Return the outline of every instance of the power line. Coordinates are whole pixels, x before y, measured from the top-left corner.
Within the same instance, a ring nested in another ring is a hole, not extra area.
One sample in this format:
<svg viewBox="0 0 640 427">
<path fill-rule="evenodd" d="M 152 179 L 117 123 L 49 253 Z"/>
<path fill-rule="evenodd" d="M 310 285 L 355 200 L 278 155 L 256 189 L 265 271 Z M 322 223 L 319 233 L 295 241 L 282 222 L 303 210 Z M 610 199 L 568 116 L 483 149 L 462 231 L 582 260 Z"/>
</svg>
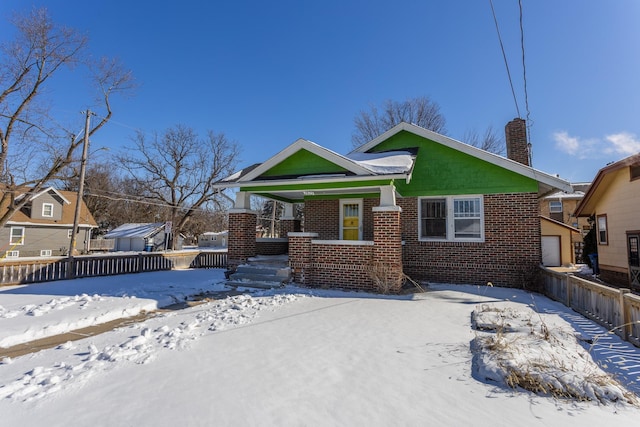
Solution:
<svg viewBox="0 0 640 427">
<path fill-rule="evenodd" d="M 492 0 L 489 0 L 499 41 L 507 73 L 510 86 L 516 109 L 518 117 L 522 117 L 521 116 L 511 75 L 506 55 L 499 28 L 499 27 Z M 523 60 L 524 62 L 524 55 Z"/>
<path fill-rule="evenodd" d="M 129 203 L 134 203 L 167 208 L 172 208 L 176 207 L 167 203 L 155 202 L 147 200 L 142 199 L 138 199 L 132 198 L 136 196 L 129 195 L 122 193 L 111 192 L 103 190 L 98 190 L 107 194 L 100 194 L 88 190 L 85 193 L 86 196 L 89 196 L 106 199 L 114 201 L 119 201 Z M 207 212 L 209 210 L 204 207 L 193 208 L 182 206 L 177 206 L 180 208 L 188 210 Z M 106 195 L 108 194 L 113 194 L 114 196 Z"/>
<path fill-rule="evenodd" d="M 522 62 L 523 72 L 524 94 L 525 99 L 526 117 L 526 122 L 528 127 L 531 127 L 532 124 L 530 120 L 530 112 L 528 98 L 527 79 L 526 70 L 525 53 L 524 36 L 523 13 L 522 1 L 519 0 L 519 20 L 521 39 Z M 527 132 L 528 139 L 530 132 Z"/>
</svg>

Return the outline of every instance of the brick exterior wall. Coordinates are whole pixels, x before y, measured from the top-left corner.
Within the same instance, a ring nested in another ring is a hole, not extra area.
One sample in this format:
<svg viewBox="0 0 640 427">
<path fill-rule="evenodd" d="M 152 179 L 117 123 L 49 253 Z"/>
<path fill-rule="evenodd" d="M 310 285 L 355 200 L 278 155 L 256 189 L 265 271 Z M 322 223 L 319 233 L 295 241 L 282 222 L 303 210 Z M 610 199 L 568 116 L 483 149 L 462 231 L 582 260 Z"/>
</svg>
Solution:
<svg viewBox="0 0 640 427">
<path fill-rule="evenodd" d="M 287 237 L 288 233 L 293 232 L 301 232 L 301 221 L 298 219 L 281 219 L 279 223 L 280 225 L 279 236 L 283 238 Z"/>
<path fill-rule="evenodd" d="M 255 249 L 256 255 L 280 255 L 288 253 L 288 242 L 286 238 L 261 238 L 256 240 Z"/>
<path fill-rule="evenodd" d="M 305 210 L 305 231 L 318 233 L 318 239 L 323 240 L 340 240 L 340 209 L 339 200 L 309 200 L 305 202 L 304 212 Z M 372 208 L 379 205 L 379 198 L 363 199 L 363 240 L 368 241 L 373 241 L 373 215 Z"/>
<path fill-rule="evenodd" d="M 311 244 L 311 255 L 312 259 L 306 285 L 318 287 L 350 289 L 376 292 L 377 290 L 370 275 L 370 269 L 373 257 L 373 245 Z"/>
<path fill-rule="evenodd" d="M 523 287 L 532 286 L 529 282 L 541 261 L 540 226 L 538 215 L 538 201 L 536 193 L 517 193 L 519 194 L 484 195 L 485 242 L 424 242 L 418 240 L 418 203 L 416 198 L 399 199 L 398 204 L 403 208 L 402 221 L 402 233 L 405 244 L 403 251 L 404 272 L 414 279 L 434 282 L 485 285 L 488 281 L 500 286 Z"/>
<path fill-rule="evenodd" d="M 505 138 L 507 153 L 507 157 L 512 160 L 516 161 L 525 165 L 530 166 L 529 157 L 529 151 L 526 130 L 526 121 L 517 117 L 508 123 L 505 128 Z"/>
<path fill-rule="evenodd" d="M 229 215 L 228 254 L 228 268 L 233 268 L 246 262 L 247 259 L 256 255 L 256 235 L 257 217 L 256 213 L 248 211 L 234 212 L 230 210 Z"/>
<path fill-rule="evenodd" d="M 373 208 L 379 203 L 378 199 L 365 199 L 364 204 L 363 236 L 370 244 L 312 243 L 312 240 L 339 240 L 339 200 L 310 200 L 305 205 L 305 233 L 289 233 L 289 263 L 293 270 L 294 281 L 304 286 L 331 287 L 379 292 L 374 279 L 375 268 L 380 266 L 398 276 L 405 273 L 414 279 L 434 282 L 485 285 L 488 281 L 498 286 L 526 288 L 533 286 L 534 274 L 541 261 L 539 207 L 537 193 L 484 195 L 484 216 L 485 242 L 426 242 L 418 240 L 418 198 L 400 198 L 397 202 L 401 210 Z M 255 230 L 255 215 L 230 213 L 229 248 L 229 263 L 237 259 L 243 260 L 256 254 Z M 388 291 L 400 291 L 400 281 Z M 234 242 L 233 236 L 240 236 L 240 241 Z"/>
<path fill-rule="evenodd" d="M 318 233 L 317 239 L 324 240 L 337 240 L 340 238 L 339 233 L 339 220 L 340 216 L 339 207 L 339 200 L 336 199 L 332 200 L 307 200 L 304 207 L 305 217 L 304 230 L 309 232 Z"/>
</svg>

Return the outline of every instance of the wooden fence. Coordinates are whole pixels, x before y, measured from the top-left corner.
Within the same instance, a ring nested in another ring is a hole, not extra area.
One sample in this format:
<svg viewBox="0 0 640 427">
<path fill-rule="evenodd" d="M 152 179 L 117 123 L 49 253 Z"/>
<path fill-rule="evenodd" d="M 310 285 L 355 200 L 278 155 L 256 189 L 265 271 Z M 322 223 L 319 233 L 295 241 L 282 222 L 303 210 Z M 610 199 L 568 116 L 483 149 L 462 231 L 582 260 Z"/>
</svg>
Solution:
<svg viewBox="0 0 640 427">
<path fill-rule="evenodd" d="M 115 245 L 115 239 L 90 239 L 89 246 L 89 251 L 110 251 L 114 249 Z"/>
<path fill-rule="evenodd" d="M 568 273 L 561 273 L 541 267 L 545 294 L 551 298 L 563 303 L 577 312 L 594 321 L 617 334 L 622 338 L 640 347 L 640 296 L 631 293 L 631 289 L 621 288 L 614 288 L 586 280 Z"/>
<path fill-rule="evenodd" d="M 121 254 L 95 255 L 6 262 L 0 262 L 0 285 L 24 284 L 67 279 L 167 270 L 190 268 L 226 268 L 227 262 L 227 252 L 199 251 L 179 251 L 181 252 Z"/>
</svg>

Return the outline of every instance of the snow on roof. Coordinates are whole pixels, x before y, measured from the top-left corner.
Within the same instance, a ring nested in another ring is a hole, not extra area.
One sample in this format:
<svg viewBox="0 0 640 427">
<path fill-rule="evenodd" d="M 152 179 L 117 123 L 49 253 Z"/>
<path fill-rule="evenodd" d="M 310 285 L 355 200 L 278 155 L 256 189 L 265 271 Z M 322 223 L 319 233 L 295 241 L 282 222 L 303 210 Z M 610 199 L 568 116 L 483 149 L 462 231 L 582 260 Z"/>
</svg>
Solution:
<svg viewBox="0 0 640 427">
<path fill-rule="evenodd" d="M 164 227 L 165 223 L 163 221 L 158 223 L 130 223 L 124 224 L 105 234 L 104 238 L 110 239 L 115 238 L 144 238 L 149 236 L 159 228 Z"/>
<path fill-rule="evenodd" d="M 584 196 L 584 192 L 580 191 L 575 191 L 571 193 L 561 191 L 559 192 L 553 193 L 545 197 L 545 200 L 550 199 L 582 199 Z"/>
<path fill-rule="evenodd" d="M 222 231 L 218 232 L 205 232 L 200 235 L 207 236 L 215 236 L 228 234 L 228 231 Z"/>
<path fill-rule="evenodd" d="M 356 152 L 348 154 L 346 157 L 373 172 L 377 174 L 386 174 L 405 173 L 410 171 L 413 165 L 415 155 L 405 151 L 391 151 L 393 152 L 371 153 L 366 153 Z"/>
</svg>

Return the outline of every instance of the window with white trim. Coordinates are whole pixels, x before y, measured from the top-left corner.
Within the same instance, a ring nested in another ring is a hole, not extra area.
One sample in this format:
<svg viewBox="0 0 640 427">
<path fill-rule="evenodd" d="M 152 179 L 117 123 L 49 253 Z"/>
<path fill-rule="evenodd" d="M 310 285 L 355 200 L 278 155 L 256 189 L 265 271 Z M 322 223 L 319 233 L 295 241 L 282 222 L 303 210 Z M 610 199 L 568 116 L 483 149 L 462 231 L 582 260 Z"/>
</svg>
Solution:
<svg viewBox="0 0 640 427">
<path fill-rule="evenodd" d="M 18 258 L 19 256 L 19 251 L 13 250 L 11 251 L 7 251 L 6 254 L 6 258 Z"/>
<path fill-rule="evenodd" d="M 10 234 L 10 241 L 9 243 L 13 245 L 20 245 L 24 244 L 24 236 L 25 228 L 23 227 L 11 227 Z"/>
<path fill-rule="evenodd" d="M 559 213 L 563 212 L 563 206 L 561 201 L 549 201 L 549 211 L 552 213 Z"/>
<path fill-rule="evenodd" d="M 42 208 L 42 216 L 45 217 L 53 217 L 53 213 L 54 205 L 50 203 L 43 203 Z"/>
<path fill-rule="evenodd" d="M 597 216 L 597 225 L 598 243 L 602 245 L 608 245 L 607 222 L 607 218 L 606 214 Z"/>
<path fill-rule="evenodd" d="M 482 196 L 447 196 L 445 197 L 425 197 L 419 199 L 418 213 L 419 217 L 419 240 L 432 241 L 484 241 L 484 223 L 483 200 Z"/>
<path fill-rule="evenodd" d="M 69 229 L 71 230 L 68 230 L 68 238 L 71 239 L 73 233 L 73 229 Z"/>
<path fill-rule="evenodd" d="M 43 257 L 48 257 L 52 256 L 52 251 L 51 249 L 47 249 L 45 250 L 41 250 L 40 252 L 40 256 Z"/>
</svg>

